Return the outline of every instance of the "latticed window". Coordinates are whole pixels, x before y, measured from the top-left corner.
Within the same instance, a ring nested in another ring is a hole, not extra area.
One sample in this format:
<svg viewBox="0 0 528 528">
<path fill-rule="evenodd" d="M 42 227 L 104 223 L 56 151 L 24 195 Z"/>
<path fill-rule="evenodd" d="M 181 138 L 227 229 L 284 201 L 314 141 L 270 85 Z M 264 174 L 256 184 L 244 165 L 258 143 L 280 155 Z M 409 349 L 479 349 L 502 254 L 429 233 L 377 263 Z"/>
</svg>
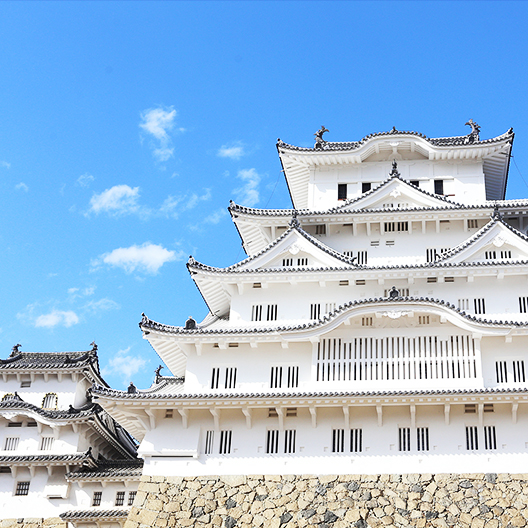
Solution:
<svg viewBox="0 0 528 528">
<path fill-rule="evenodd" d="M 484 426 L 484 430 L 485 448 L 487 450 L 492 450 L 497 449 L 496 433 L 496 429 L 495 426 Z"/>
<path fill-rule="evenodd" d="M 525 370 L 524 360 L 514 360 L 513 363 L 513 368 L 514 382 L 524 382 L 526 381 Z"/>
<path fill-rule="evenodd" d="M 310 307 L 310 319 L 319 319 L 321 314 L 321 304 L 317 303 L 312 303 Z"/>
<path fill-rule="evenodd" d="M 17 450 L 19 443 L 19 437 L 7 437 L 5 440 L 4 450 L 8 451 L 12 451 Z"/>
<path fill-rule="evenodd" d="M 137 492 L 138 491 L 130 491 L 128 497 L 128 506 L 132 506 L 134 502 Z"/>
<path fill-rule="evenodd" d="M 54 437 L 52 436 L 44 436 L 46 437 L 42 437 L 40 450 L 51 450 L 53 446 L 54 442 Z"/>
<path fill-rule="evenodd" d="M 496 377 L 496 382 L 499 383 L 507 383 L 507 366 L 506 361 L 496 361 L 495 363 Z"/>
<path fill-rule="evenodd" d="M 272 429 L 267 431 L 266 446 L 266 454 L 277 454 L 279 447 L 279 429 Z"/>
<path fill-rule="evenodd" d="M 224 430 L 220 432 L 220 440 L 219 453 L 222 454 L 229 454 L 231 453 L 232 431 L 230 430 Z"/>
<path fill-rule="evenodd" d="M 28 481 L 21 481 L 17 483 L 17 484 L 15 492 L 15 495 L 20 496 L 27 496 L 29 492 L 30 482 Z"/>
<path fill-rule="evenodd" d="M 204 450 L 206 455 L 209 455 L 213 453 L 214 437 L 214 431 L 212 430 L 208 430 L 207 432 L 206 430 L 205 446 L 205 450 Z"/>
<path fill-rule="evenodd" d="M 350 451 L 353 452 L 362 452 L 362 429 L 360 428 L 355 428 L 350 430 Z"/>
<path fill-rule="evenodd" d="M 55 409 L 57 408 L 58 398 L 56 394 L 54 393 L 48 393 L 44 396 L 42 404 L 42 408 L 47 409 Z"/>
<path fill-rule="evenodd" d="M 426 427 L 420 427 L 416 429 L 417 433 L 417 450 L 420 451 L 429 451 L 429 429 Z"/>
<path fill-rule="evenodd" d="M 475 314 L 485 314 L 485 299 L 483 298 L 475 298 L 474 300 L 474 304 Z"/>
<path fill-rule="evenodd" d="M 93 494 L 92 502 L 92 506 L 100 506 L 101 504 L 102 496 L 102 492 L 100 491 L 95 491 Z"/>
<path fill-rule="evenodd" d="M 225 388 L 228 389 L 236 387 L 237 369 L 236 367 L 227 367 L 223 368 L 217 367 L 212 368 L 211 381 L 211 389 Z"/>
<path fill-rule="evenodd" d="M 410 451 L 410 428 L 406 427 L 402 428 L 399 428 L 399 451 Z"/>
<path fill-rule="evenodd" d="M 346 200 L 347 198 L 347 184 L 338 184 L 338 200 Z"/>
<path fill-rule="evenodd" d="M 345 431 L 344 429 L 333 429 L 332 434 L 332 452 L 342 453 L 345 449 L 344 445 Z"/>
<path fill-rule="evenodd" d="M 299 377 L 299 366 L 274 366 L 271 367 L 270 388 L 280 388 L 284 386 L 290 388 L 298 387 Z"/>
<path fill-rule="evenodd" d="M 477 427 L 475 426 L 466 426 L 466 449 L 469 450 L 478 450 L 478 434 Z"/>
<path fill-rule="evenodd" d="M 285 430 L 284 433 L 285 433 L 284 438 L 284 452 L 287 454 L 292 454 L 296 452 L 296 430 L 291 429 L 293 430 Z"/>
<path fill-rule="evenodd" d="M 332 432 L 332 452 L 341 453 L 345 452 L 346 448 L 345 443 L 346 440 L 345 429 L 334 429 Z M 358 428 L 350 429 L 350 452 L 362 452 L 362 429 Z"/>
<path fill-rule="evenodd" d="M 524 296 L 520 297 L 519 298 L 519 307 L 520 313 L 528 313 L 528 297 Z"/>
<path fill-rule="evenodd" d="M 124 504 L 125 496 L 125 492 L 123 491 L 119 491 L 116 493 L 115 506 L 123 506 Z"/>
</svg>

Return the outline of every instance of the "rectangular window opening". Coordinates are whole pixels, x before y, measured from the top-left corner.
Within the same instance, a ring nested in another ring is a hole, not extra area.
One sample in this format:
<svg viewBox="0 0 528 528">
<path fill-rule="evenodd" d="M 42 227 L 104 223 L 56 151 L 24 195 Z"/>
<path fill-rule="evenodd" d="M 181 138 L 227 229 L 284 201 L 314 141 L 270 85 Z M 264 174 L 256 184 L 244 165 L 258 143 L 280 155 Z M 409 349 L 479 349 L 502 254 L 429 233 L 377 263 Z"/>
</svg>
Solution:
<svg viewBox="0 0 528 528">
<path fill-rule="evenodd" d="M 123 491 L 119 491 L 116 493 L 115 506 L 123 506 L 124 504 L 125 496 L 125 492 Z"/>
<path fill-rule="evenodd" d="M 403 452 L 410 451 L 410 428 L 406 427 L 402 428 L 399 428 L 399 451 Z"/>
<path fill-rule="evenodd" d="M 15 495 L 20 496 L 27 496 L 29 492 L 30 482 L 28 481 L 19 481 L 21 482 L 17 482 L 16 490 L 15 491 Z"/>
<path fill-rule="evenodd" d="M 338 200 L 346 200 L 347 198 L 347 184 L 338 184 Z"/>
<path fill-rule="evenodd" d="M 213 453 L 214 437 L 214 430 L 207 430 L 206 433 L 204 454 L 209 455 Z"/>
<path fill-rule="evenodd" d="M 231 453 L 232 431 L 230 430 L 224 430 L 220 432 L 220 441 L 219 454 L 229 454 Z"/>
<path fill-rule="evenodd" d="M 100 491 L 95 491 L 93 494 L 92 502 L 92 506 L 99 506 L 101 505 L 102 497 L 102 492 Z"/>
</svg>

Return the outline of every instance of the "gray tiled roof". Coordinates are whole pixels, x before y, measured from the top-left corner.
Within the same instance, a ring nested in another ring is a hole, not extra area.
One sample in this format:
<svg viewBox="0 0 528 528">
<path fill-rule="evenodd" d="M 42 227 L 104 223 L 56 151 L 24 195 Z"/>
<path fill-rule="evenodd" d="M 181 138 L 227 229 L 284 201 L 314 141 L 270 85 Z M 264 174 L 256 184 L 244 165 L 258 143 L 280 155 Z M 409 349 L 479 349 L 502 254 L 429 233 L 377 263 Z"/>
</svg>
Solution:
<svg viewBox="0 0 528 528">
<path fill-rule="evenodd" d="M 99 365 L 96 351 L 91 350 L 82 352 L 56 352 L 44 353 L 22 352 L 14 353 L 6 359 L 0 359 L 0 369 L 7 369 L 11 370 L 18 369 L 39 369 L 48 370 L 60 368 L 77 368 L 88 365 L 93 365 L 99 373 Z"/>
<path fill-rule="evenodd" d="M 66 521 L 85 520 L 94 519 L 99 520 L 103 520 L 107 519 L 110 520 L 114 518 L 124 518 L 128 516 L 130 510 L 128 509 L 99 510 L 95 509 L 88 510 L 72 510 L 60 514 L 60 518 Z"/>
<path fill-rule="evenodd" d="M 488 395 L 527 394 L 526 387 L 506 389 L 502 388 L 462 389 L 426 389 L 406 390 L 370 391 L 294 392 L 232 393 L 203 393 L 187 394 L 183 393 L 171 394 L 158 394 L 129 393 L 96 385 L 93 390 L 95 394 L 102 396 L 115 397 L 126 399 L 191 400 L 195 399 L 210 400 L 228 400 L 261 399 L 266 400 L 282 398 L 292 399 L 299 398 L 336 398 L 361 397 L 419 396 L 424 395 L 432 396 L 451 395 Z"/>
<path fill-rule="evenodd" d="M 108 478 L 131 477 L 135 477 L 140 478 L 142 474 L 142 470 L 144 462 L 143 459 L 137 459 L 135 460 L 124 460 L 99 462 L 96 468 L 89 467 L 91 468 L 84 467 L 76 471 L 68 473 L 65 477 L 69 480 L 78 480 L 99 479 Z"/>
<path fill-rule="evenodd" d="M 394 128 L 389 131 L 370 134 L 358 141 L 354 142 L 324 142 L 321 149 L 301 147 L 288 144 L 279 139 L 277 142 L 277 148 L 284 148 L 289 150 L 310 152 L 341 151 L 352 151 L 358 149 L 370 139 L 382 137 L 400 136 L 404 135 L 418 137 L 424 139 L 432 145 L 440 147 L 467 146 L 487 145 L 507 140 L 513 141 L 513 129 L 511 128 L 505 133 L 499 136 L 485 140 L 481 140 L 471 141 L 472 133 L 462 136 L 457 136 L 438 138 L 430 138 L 421 133 L 413 131 L 399 131 Z"/>
<path fill-rule="evenodd" d="M 0 456 L 0 464 L 10 465 L 40 463 L 58 463 L 84 465 L 91 467 L 95 467 L 97 463 L 93 457 L 90 449 L 83 453 L 63 454 L 37 455 L 20 455 Z"/>
<path fill-rule="evenodd" d="M 153 330 L 170 334 L 187 335 L 235 335 L 276 333 L 308 330 L 322 326 L 329 322 L 352 307 L 374 304 L 381 306 L 390 306 L 403 303 L 414 304 L 426 304 L 443 307 L 459 315 L 469 321 L 488 326 L 500 326 L 523 327 L 528 326 L 528 322 L 490 320 L 468 314 L 444 300 L 425 297 L 402 297 L 392 298 L 382 297 L 356 300 L 351 301 L 340 306 L 320 319 L 307 322 L 303 324 L 272 327 L 234 328 L 215 328 L 211 329 L 205 328 L 186 329 L 185 327 L 171 326 L 152 321 L 145 316 L 139 324 L 142 330 Z"/>
<path fill-rule="evenodd" d="M 59 410 L 43 409 L 32 404 L 24 401 L 15 393 L 15 398 L 0 401 L 0 411 L 5 410 L 25 410 L 34 412 L 46 418 L 60 420 L 76 418 L 85 418 L 91 416 L 97 412 L 103 412 L 100 406 L 94 403 L 90 403 L 80 408 L 75 408 L 71 406 L 68 410 Z"/>
</svg>

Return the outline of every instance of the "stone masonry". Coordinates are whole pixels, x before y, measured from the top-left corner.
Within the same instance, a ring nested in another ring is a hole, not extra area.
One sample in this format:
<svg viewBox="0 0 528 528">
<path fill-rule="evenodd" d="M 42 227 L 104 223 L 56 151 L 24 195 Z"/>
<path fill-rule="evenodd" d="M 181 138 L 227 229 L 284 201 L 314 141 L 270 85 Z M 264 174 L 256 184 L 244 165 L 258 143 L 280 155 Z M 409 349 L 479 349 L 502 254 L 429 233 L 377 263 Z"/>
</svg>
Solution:
<svg viewBox="0 0 528 528">
<path fill-rule="evenodd" d="M 410 527 L 513 528 L 526 526 L 528 521 L 528 474 L 489 474 L 474 474 L 338 475 L 294 475 L 272 476 L 268 475 L 192 477 L 142 477 L 136 498 L 124 528 L 171 528 L 175 527 L 214 528 L 353 528 Z"/>
<path fill-rule="evenodd" d="M 32 518 L 10 519 L 6 519 L 0 520 L 0 528 L 67 528 L 67 523 L 57 516 L 52 518 Z"/>
</svg>

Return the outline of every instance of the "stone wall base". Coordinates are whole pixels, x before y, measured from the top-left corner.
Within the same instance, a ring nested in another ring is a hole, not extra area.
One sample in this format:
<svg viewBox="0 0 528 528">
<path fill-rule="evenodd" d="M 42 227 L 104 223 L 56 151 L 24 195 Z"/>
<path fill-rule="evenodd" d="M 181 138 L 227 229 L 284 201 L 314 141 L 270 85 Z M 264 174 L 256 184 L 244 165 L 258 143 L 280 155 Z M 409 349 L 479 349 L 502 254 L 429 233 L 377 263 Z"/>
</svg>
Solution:
<svg viewBox="0 0 528 528">
<path fill-rule="evenodd" d="M 217 528 L 372 528 L 409 527 L 514 528 L 526 526 L 528 521 L 528 474 L 420 474 L 386 475 L 263 475 L 195 477 L 169 477 L 143 476 L 133 506 L 124 528 L 170 528 L 174 527 Z"/>
<path fill-rule="evenodd" d="M 52 517 L 50 518 L 24 518 L 16 519 L 12 518 L 0 520 L 0 528 L 67 528 L 67 523 L 59 517 Z"/>
</svg>

